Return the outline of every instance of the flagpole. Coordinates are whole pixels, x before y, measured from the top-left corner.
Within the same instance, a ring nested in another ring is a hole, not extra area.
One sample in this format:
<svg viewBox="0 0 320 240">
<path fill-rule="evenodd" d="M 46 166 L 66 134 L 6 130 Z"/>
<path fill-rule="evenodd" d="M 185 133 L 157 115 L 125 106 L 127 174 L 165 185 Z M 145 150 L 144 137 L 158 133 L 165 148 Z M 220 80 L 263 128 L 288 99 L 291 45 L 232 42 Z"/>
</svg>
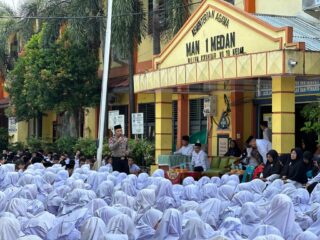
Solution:
<svg viewBox="0 0 320 240">
<path fill-rule="evenodd" d="M 106 33 L 105 40 L 106 38 L 104 53 L 104 59 L 103 76 L 101 94 L 100 108 L 99 123 L 98 141 L 97 158 L 97 168 L 101 167 L 102 157 L 103 148 L 104 132 L 105 124 L 106 112 L 108 107 L 107 100 L 108 83 L 109 67 L 110 52 L 111 36 L 111 32 L 112 10 L 112 0 L 108 0 L 108 7 L 107 20 Z"/>
</svg>

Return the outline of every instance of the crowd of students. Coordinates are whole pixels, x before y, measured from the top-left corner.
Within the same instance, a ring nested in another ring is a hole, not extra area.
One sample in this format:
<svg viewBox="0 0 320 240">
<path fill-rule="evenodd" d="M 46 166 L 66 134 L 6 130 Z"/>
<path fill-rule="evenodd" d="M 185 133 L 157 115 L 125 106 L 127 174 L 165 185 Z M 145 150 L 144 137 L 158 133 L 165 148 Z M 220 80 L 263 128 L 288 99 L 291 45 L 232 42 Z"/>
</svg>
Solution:
<svg viewBox="0 0 320 240">
<path fill-rule="evenodd" d="M 315 187 L 310 196 L 306 189 L 297 187 L 280 179 L 268 182 L 257 179 L 241 184 L 238 175 L 226 175 L 211 178 L 204 176 L 197 181 L 190 177 L 185 178 L 182 184 L 173 184 L 166 178 L 163 169 L 156 170 L 151 176 L 146 173 L 132 174 L 120 173 L 116 171 L 110 172 L 108 166 L 102 166 L 98 171 L 90 169 L 90 164 L 79 165 L 73 172 L 68 172 L 65 165 L 55 163 L 48 167 L 37 161 L 30 164 L 24 169 L 17 169 L 14 164 L 8 163 L 0 165 L 0 239 L 7 240 L 111 240 L 116 239 L 145 240 L 150 239 L 161 240 L 228 239 L 232 240 L 249 239 L 261 240 L 265 239 L 314 240 L 320 236 L 320 185 Z"/>
</svg>

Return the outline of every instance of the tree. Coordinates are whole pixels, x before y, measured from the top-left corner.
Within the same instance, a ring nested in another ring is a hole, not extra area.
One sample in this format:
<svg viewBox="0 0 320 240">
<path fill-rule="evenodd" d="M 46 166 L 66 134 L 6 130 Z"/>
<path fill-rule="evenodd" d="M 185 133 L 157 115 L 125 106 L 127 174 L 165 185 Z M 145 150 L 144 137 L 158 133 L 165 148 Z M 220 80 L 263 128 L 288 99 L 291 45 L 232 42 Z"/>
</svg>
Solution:
<svg viewBox="0 0 320 240">
<path fill-rule="evenodd" d="M 152 25 L 153 47 L 153 54 L 156 55 L 160 53 L 161 49 L 160 45 L 161 41 L 161 37 L 167 41 L 169 40 L 178 32 L 190 15 L 189 9 L 189 5 L 192 0 L 162 0 L 164 1 L 157 0 L 153 0 Z"/>
<path fill-rule="evenodd" d="M 67 122 L 62 127 L 62 134 L 74 137 L 79 135 L 79 126 L 78 116 L 83 107 L 95 106 L 99 102 L 100 92 L 100 82 L 97 77 L 98 62 L 95 53 L 83 45 L 70 43 L 68 31 L 59 40 L 47 47 L 44 41 L 45 26 L 40 33 L 34 35 L 26 45 L 24 55 L 19 58 L 12 72 L 10 73 L 7 90 L 10 95 L 11 105 L 9 109 L 9 115 L 15 115 L 18 121 L 31 119 L 41 112 L 53 110 L 66 116 Z"/>
<path fill-rule="evenodd" d="M 113 12 L 121 17 L 113 17 L 112 22 L 112 42 L 111 42 L 113 50 L 120 56 L 128 61 L 129 73 L 129 115 L 131 118 L 131 114 L 135 112 L 135 108 L 134 87 L 133 83 L 134 69 L 134 61 L 133 56 L 135 47 L 140 44 L 142 40 L 146 33 L 146 19 L 142 1 L 140 0 L 117 0 L 113 2 Z"/>
<path fill-rule="evenodd" d="M 316 103 L 311 103 L 304 106 L 303 110 L 301 112 L 302 116 L 306 119 L 305 125 L 301 130 L 306 132 L 309 133 L 313 132 L 317 134 L 318 136 L 318 142 L 320 139 L 320 109 L 319 102 L 314 102 Z"/>
</svg>

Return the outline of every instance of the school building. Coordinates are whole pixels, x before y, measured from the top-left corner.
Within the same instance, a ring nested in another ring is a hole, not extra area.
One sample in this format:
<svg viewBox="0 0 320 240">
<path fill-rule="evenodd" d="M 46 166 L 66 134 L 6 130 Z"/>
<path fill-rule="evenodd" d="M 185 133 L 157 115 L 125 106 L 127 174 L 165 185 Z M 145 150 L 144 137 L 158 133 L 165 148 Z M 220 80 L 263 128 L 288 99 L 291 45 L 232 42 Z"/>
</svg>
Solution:
<svg viewBox="0 0 320 240">
<path fill-rule="evenodd" d="M 280 153 L 289 152 L 292 147 L 299 145 L 303 135 L 300 131 L 304 121 L 300 114 L 301 107 L 310 102 L 320 101 L 320 36 L 319 5 L 306 0 L 235 0 L 233 4 L 220 0 L 205 0 L 200 3 L 192 5 L 192 14 L 178 33 L 167 43 L 163 44 L 161 53 L 154 57 L 152 53 L 152 39 L 149 34 L 135 50 L 135 70 L 134 85 L 136 96 L 136 111 L 144 113 L 145 136 L 155 141 L 156 156 L 170 153 L 179 145 L 183 135 L 196 135 L 202 133 L 207 136 L 207 149 L 210 157 L 222 154 L 227 149 L 226 140 L 231 138 L 243 143 L 249 135 L 260 136 L 259 122 L 266 119 L 272 129 L 272 146 Z M 109 110 L 119 110 L 120 114 L 124 114 L 128 128 L 129 123 L 128 108 L 129 103 L 128 88 L 128 67 L 114 60 L 109 78 Z M 89 108 L 84 116 L 83 133 L 84 137 L 97 138 L 99 108 Z M 42 138 L 52 138 L 55 134 L 56 114 L 48 113 L 42 116 Z M 14 140 L 23 141 L 32 134 L 35 128 L 34 123 L 19 122 L 12 135 Z M 203 116 L 204 107 L 208 112 L 207 116 Z M 153 1 L 145 0 L 146 7 Z"/>
</svg>

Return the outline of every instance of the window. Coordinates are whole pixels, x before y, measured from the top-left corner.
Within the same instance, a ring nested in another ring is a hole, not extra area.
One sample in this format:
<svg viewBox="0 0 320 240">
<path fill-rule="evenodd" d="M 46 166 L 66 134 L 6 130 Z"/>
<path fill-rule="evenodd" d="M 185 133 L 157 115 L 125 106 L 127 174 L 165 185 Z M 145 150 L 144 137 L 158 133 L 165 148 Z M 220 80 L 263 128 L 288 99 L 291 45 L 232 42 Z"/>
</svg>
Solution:
<svg viewBox="0 0 320 240">
<path fill-rule="evenodd" d="M 155 103 L 149 103 L 145 104 L 139 104 L 138 108 L 139 112 L 144 114 L 144 137 L 152 141 L 154 141 L 155 137 Z"/>
<path fill-rule="evenodd" d="M 125 126 L 124 131 L 125 129 L 125 135 L 128 136 L 128 105 L 114 105 L 113 107 L 112 105 L 112 110 L 119 110 L 119 115 L 124 115 L 125 117 Z"/>
<path fill-rule="evenodd" d="M 189 134 L 192 135 L 199 132 L 207 129 L 207 121 L 206 117 L 204 117 L 203 113 L 204 99 L 197 99 L 193 100 L 190 100 L 189 103 Z"/>
</svg>

